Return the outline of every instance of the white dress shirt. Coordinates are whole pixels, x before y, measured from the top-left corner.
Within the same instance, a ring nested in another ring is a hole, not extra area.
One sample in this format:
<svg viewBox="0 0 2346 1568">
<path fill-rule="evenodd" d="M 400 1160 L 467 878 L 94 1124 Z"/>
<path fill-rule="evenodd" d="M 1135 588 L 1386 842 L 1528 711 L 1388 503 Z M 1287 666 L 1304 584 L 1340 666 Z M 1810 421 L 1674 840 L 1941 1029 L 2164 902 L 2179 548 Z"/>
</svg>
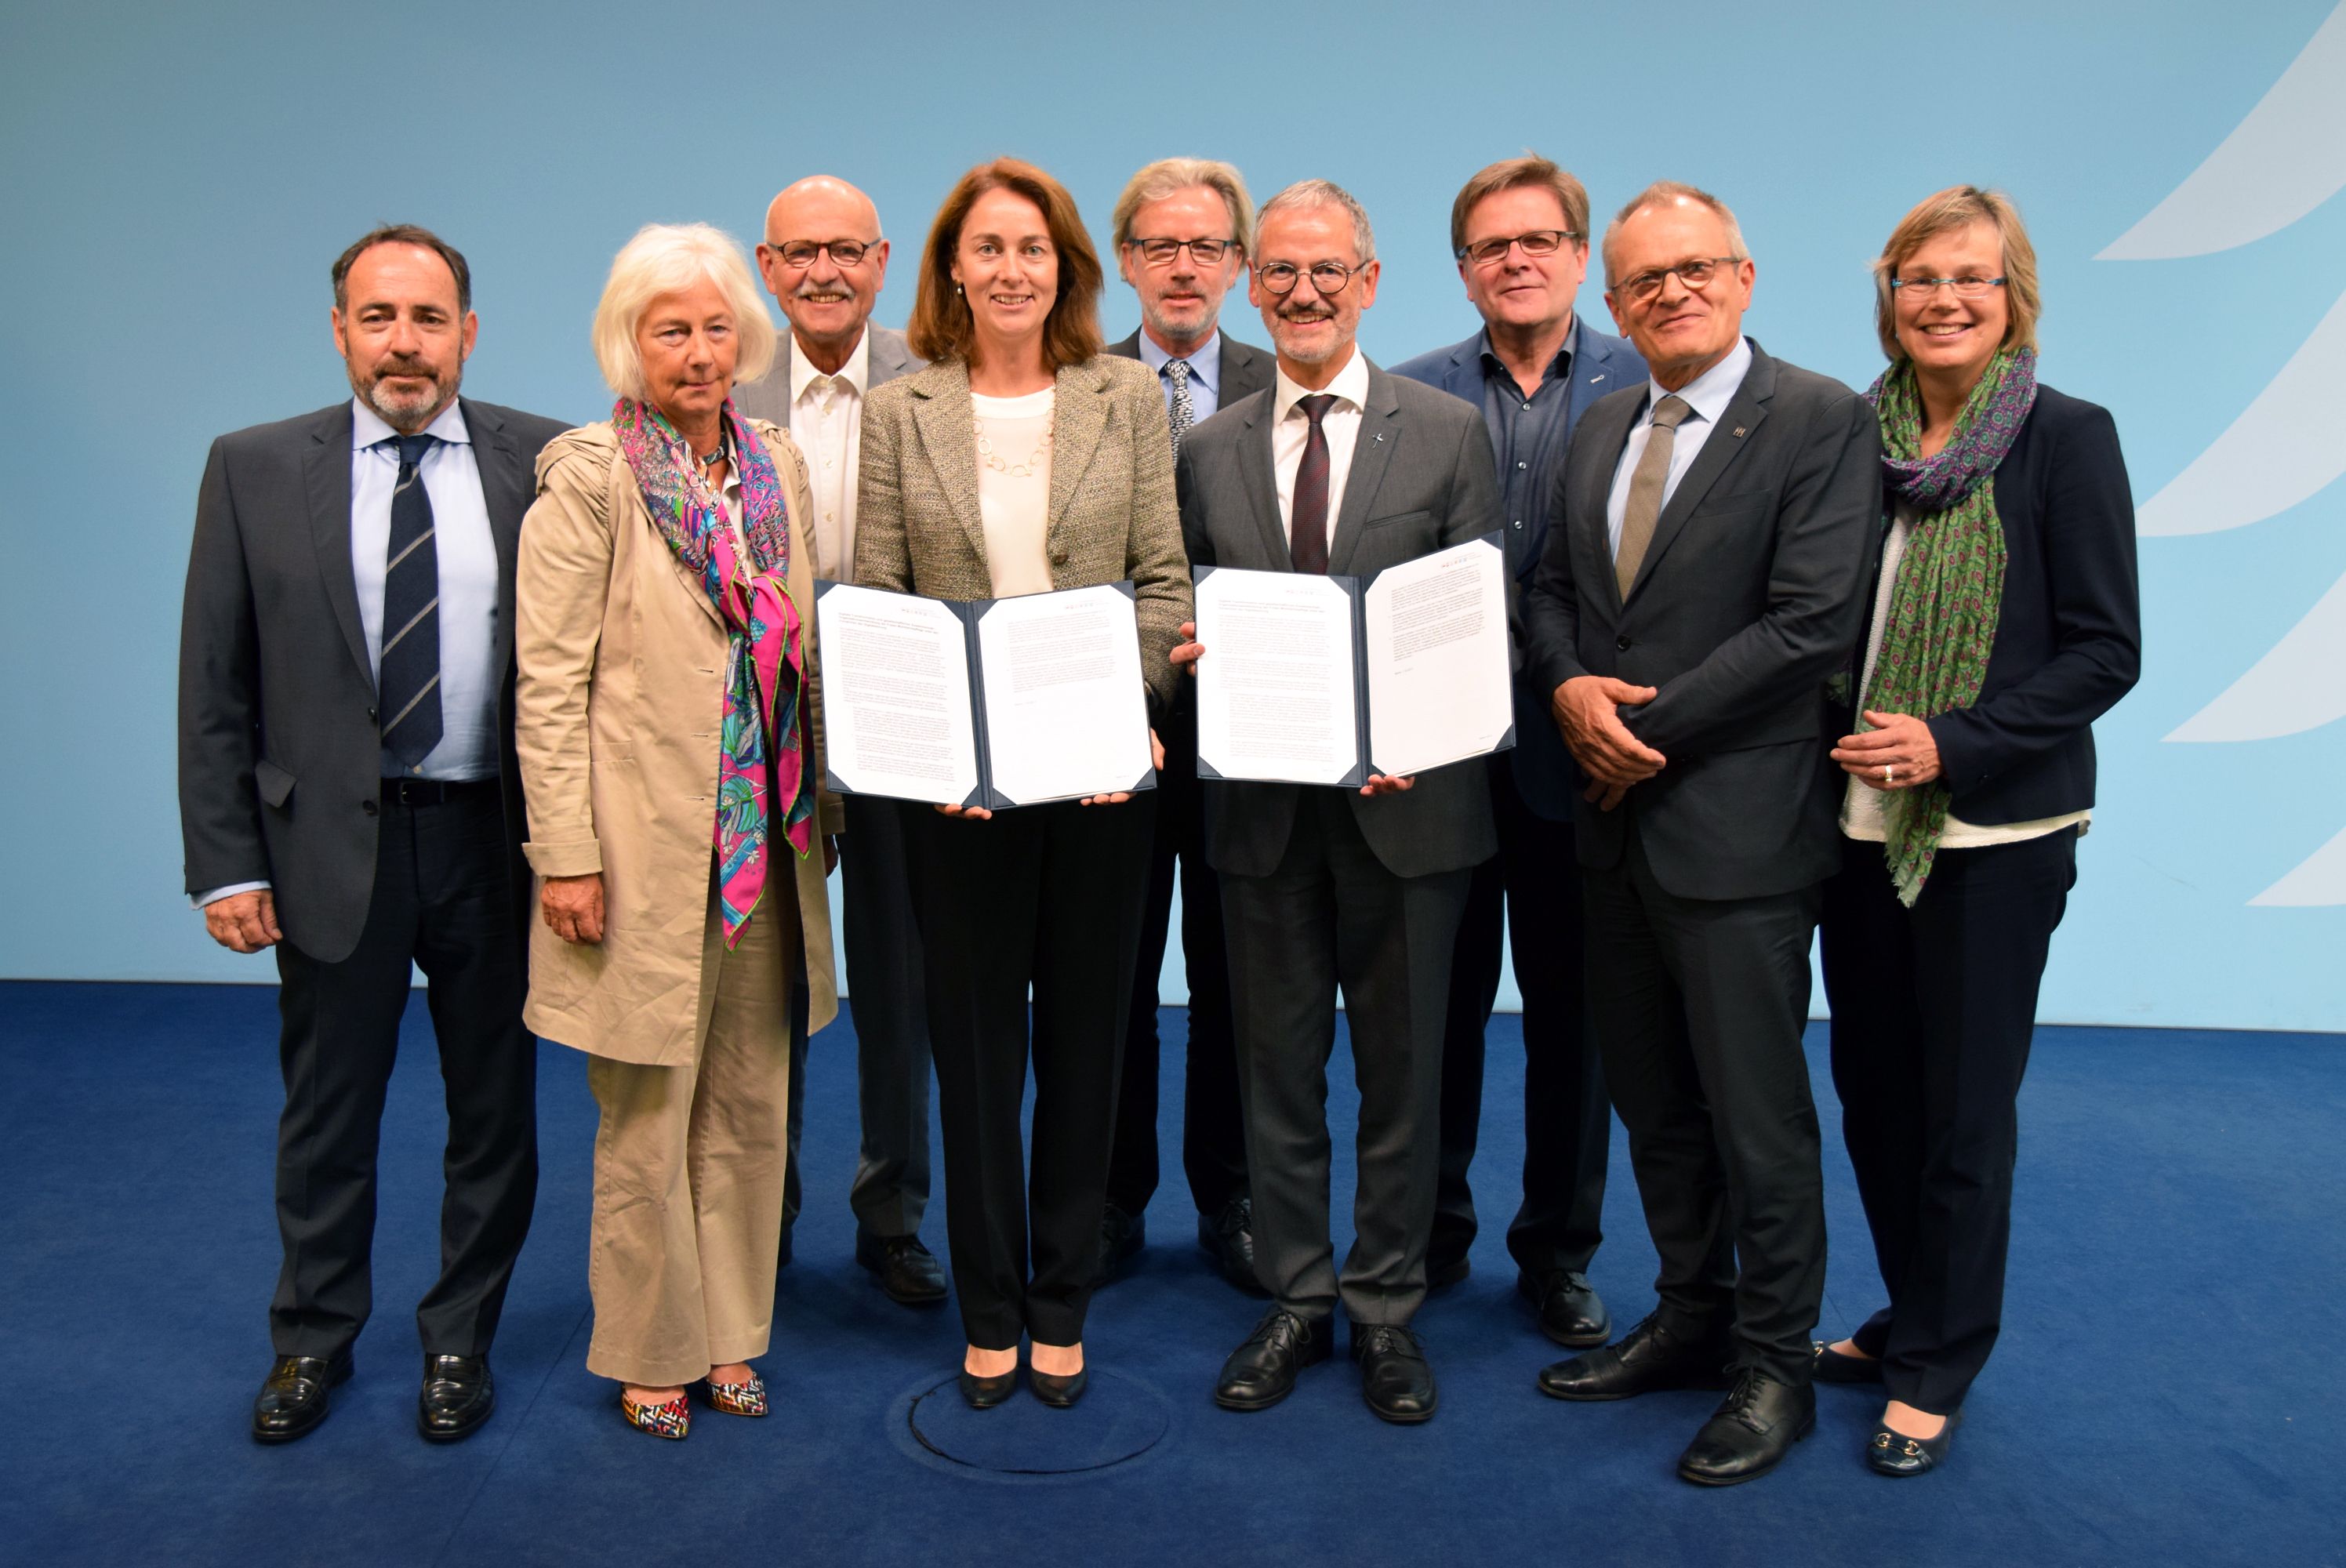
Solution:
<svg viewBox="0 0 2346 1568">
<path fill-rule="evenodd" d="M 1678 485 L 1710 436 L 1751 366 L 1753 356 L 1749 340 L 1740 338 L 1727 357 L 1674 393 L 1649 380 L 1647 402 L 1630 433 L 1617 467 L 1607 502 L 1608 554 L 1617 557 L 1631 480 L 1651 433 L 1653 409 L 1661 398 L 1675 394 L 1693 409 L 1677 428 L 1660 504 L 1666 508 Z"/>
<path fill-rule="evenodd" d="M 870 384 L 870 331 L 866 329 L 838 374 L 825 374 L 811 364 L 801 345 L 790 343 L 790 431 L 809 462 L 814 513 L 809 533 L 814 543 L 816 575 L 826 579 L 852 583 L 862 407 Z"/>
<path fill-rule="evenodd" d="M 1330 462 L 1326 522 L 1329 544 L 1332 545 L 1346 484 L 1364 413 L 1370 377 L 1366 359 L 1355 345 L 1345 365 L 1321 392 L 1334 394 L 1337 400 L 1321 420 Z M 1310 416 L 1297 406 L 1301 399 L 1316 393 L 1291 380 L 1282 368 L 1275 372 L 1272 452 L 1282 533 L 1291 541 L 1295 482 L 1310 433 Z"/>
</svg>

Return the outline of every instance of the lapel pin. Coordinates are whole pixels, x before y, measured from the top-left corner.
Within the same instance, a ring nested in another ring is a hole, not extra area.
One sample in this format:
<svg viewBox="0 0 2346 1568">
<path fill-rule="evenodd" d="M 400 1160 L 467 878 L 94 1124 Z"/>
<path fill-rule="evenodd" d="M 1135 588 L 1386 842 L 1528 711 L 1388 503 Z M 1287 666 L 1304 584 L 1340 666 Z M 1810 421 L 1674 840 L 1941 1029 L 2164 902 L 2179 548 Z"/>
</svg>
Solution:
<svg viewBox="0 0 2346 1568">
<path fill-rule="evenodd" d="M 1739 426 L 1734 428 L 1732 433 L 1733 436 L 1739 438 L 1744 436 L 1746 433 L 1745 428 Z"/>
<path fill-rule="evenodd" d="M 1373 441 L 1378 443 L 1382 443 L 1385 438 L 1381 432 L 1373 435 Z"/>
<path fill-rule="evenodd" d="M 1591 376 L 1590 381 L 1590 384 L 1595 384 L 1605 380 L 1606 376 L 1604 373 L 1600 372 Z"/>
</svg>

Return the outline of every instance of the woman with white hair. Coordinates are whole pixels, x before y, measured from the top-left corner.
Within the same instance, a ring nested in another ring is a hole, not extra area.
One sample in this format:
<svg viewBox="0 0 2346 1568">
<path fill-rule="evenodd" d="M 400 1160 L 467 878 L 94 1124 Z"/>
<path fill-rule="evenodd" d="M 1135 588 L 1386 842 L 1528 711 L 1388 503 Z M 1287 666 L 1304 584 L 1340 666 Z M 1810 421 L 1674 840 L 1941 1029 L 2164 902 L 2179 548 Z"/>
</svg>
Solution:
<svg viewBox="0 0 2346 1568">
<path fill-rule="evenodd" d="M 538 1033 L 589 1054 L 588 1081 L 602 1113 L 595 1152 L 589 1281 L 596 1312 L 588 1369 L 622 1383 L 621 1411 L 636 1428 L 668 1439 L 688 1435 L 687 1385 L 704 1383 L 709 1408 L 734 1415 L 765 1415 L 766 1390 L 749 1362 L 769 1348 L 782 1203 L 790 1029 L 821 1027 L 837 1012 L 825 881 L 837 804 L 817 799 L 822 775 L 806 463 L 786 433 L 737 413 L 729 389 L 770 364 L 776 337 L 739 246 L 712 227 L 651 225 L 617 256 L 593 324 L 597 359 L 617 398 L 610 420 L 557 436 L 537 462 L 538 495 L 522 528 L 517 573 L 517 739 L 543 921 L 533 940 L 526 1022 Z"/>
</svg>

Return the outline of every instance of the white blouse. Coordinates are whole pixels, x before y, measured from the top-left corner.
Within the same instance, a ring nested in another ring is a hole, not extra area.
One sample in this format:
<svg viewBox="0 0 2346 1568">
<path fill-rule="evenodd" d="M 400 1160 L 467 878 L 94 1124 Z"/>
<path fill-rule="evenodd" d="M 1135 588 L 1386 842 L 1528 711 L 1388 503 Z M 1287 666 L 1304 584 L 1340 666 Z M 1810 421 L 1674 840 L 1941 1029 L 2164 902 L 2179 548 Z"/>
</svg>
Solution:
<svg viewBox="0 0 2346 1568">
<path fill-rule="evenodd" d="M 1002 598 L 1051 591 L 1053 586 L 1046 544 L 1054 388 L 1011 399 L 971 394 L 980 441 L 977 484 L 982 529 L 994 597 Z M 988 450 L 1002 467 L 986 461 Z"/>
</svg>

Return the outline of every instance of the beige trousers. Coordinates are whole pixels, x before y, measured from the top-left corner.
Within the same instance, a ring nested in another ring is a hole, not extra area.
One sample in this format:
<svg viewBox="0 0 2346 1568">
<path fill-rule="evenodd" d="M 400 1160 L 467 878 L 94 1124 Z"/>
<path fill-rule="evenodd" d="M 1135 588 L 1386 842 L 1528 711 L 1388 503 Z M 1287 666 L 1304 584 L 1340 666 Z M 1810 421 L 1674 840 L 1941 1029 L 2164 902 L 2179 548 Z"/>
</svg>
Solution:
<svg viewBox="0 0 2346 1568">
<path fill-rule="evenodd" d="M 712 888 L 700 972 L 696 1059 L 689 1066 L 646 1066 L 591 1056 L 587 1080 L 601 1112 L 596 1151 L 588 1279 L 596 1319 L 586 1364 L 597 1375 L 648 1388 L 680 1385 L 704 1378 L 712 1366 L 750 1359 L 769 1349 L 784 1190 L 790 1042 L 790 982 L 800 941 L 796 891 L 787 850 L 777 857 L 780 886 L 770 888 L 735 947 L 727 951 Z"/>
</svg>

